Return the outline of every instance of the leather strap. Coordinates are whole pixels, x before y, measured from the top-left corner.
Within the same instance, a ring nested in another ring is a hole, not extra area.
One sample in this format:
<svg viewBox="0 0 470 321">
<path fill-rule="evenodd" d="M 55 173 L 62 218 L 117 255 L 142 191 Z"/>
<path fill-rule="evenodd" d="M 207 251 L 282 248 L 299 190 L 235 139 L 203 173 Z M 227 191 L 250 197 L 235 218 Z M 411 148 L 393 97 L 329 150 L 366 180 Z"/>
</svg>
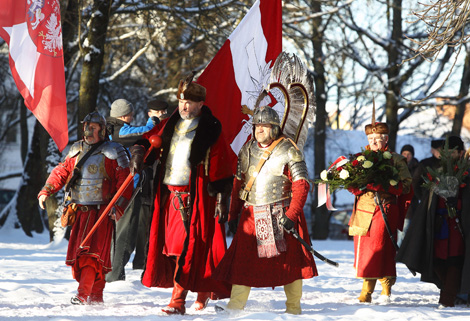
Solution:
<svg viewBox="0 0 470 321">
<path fill-rule="evenodd" d="M 250 179 L 245 186 L 243 195 L 245 196 L 245 200 L 249 192 L 250 192 L 256 178 L 262 167 L 270 156 L 273 150 L 285 137 L 281 136 L 281 137 L 274 141 L 273 142 L 264 152 L 261 157 L 255 169 L 254 173 L 250 178 Z"/>
</svg>

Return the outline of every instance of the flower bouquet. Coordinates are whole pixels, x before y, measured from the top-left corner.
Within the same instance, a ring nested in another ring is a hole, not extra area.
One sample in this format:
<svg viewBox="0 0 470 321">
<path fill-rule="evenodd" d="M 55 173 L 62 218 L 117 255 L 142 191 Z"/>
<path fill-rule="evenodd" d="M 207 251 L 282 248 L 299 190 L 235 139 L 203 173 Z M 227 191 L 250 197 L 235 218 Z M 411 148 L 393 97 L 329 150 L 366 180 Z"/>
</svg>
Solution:
<svg viewBox="0 0 470 321">
<path fill-rule="evenodd" d="M 437 170 L 427 167 L 427 173 L 423 176 L 424 182 L 423 186 L 439 196 L 445 199 L 446 201 L 448 213 L 451 218 L 456 218 L 456 206 L 455 202 L 449 202 L 449 199 L 455 198 L 458 196 L 459 188 L 466 185 L 463 181 L 469 175 L 470 161 L 468 155 L 460 158 L 452 156 L 454 149 L 449 149 L 448 140 L 447 140 L 441 152 L 440 165 L 441 165 Z"/>
<path fill-rule="evenodd" d="M 327 184 L 330 192 L 340 189 L 346 189 L 356 194 L 363 193 L 366 189 L 381 190 L 387 191 L 391 188 L 397 188 L 399 181 L 399 174 L 398 170 L 394 165 L 392 158 L 392 154 L 388 151 L 381 151 L 363 150 L 362 152 L 352 155 L 347 158 L 342 156 L 344 160 L 340 162 L 335 162 L 326 170 L 322 171 L 320 178 L 316 183 L 323 184 Z"/>
</svg>

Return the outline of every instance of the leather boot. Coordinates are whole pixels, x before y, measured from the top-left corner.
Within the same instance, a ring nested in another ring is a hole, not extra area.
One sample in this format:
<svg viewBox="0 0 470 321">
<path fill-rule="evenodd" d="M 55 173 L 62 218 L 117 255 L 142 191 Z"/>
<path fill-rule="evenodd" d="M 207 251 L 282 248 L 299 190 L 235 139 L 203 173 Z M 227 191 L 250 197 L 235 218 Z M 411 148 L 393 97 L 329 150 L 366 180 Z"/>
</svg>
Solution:
<svg viewBox="0 0 470 321">
<path fill-rule="evenodd" d="M 89 303 L 92 304 L 100 304 L 104 303 L 103 298 L 103 292 L 106 282 L 103 278 L 102 280 L 95 280 L 91 293 L 89 297 Z"/>
<path fill-rule="evenodd" d="M 440 293 L 439 303 L 445 307 L 454 307 L 456 298 L 459 291 L 461 279 L 462 269 L 460 266 L 453 265 L 449 265 L 444 275 L 442 287 Z"/>
<path fill-rule="evenodd" d="M 231 292 L 230 299 L 227 305 L 227 308 L 231 310 L 243 310 L 246 304 L 249 294 L 251 290 L 251 287 L 242 285 L 238 285 L 234 284 L 233 283 Z"/>
<path fill-rule="evenodd" d="M 286 301 L 286 313 L 292 314 L 296 315 L 301 314 L 301 309 L 300 302 L 302 295 L 302 279 L 300 279 L 286 285 L 284 285 L 284 291 L 286 295 L 287 300 Z"/>
<path fill-rule="evenodd" d="M 174 286 L 170 303 L 167 307 L 163 308 L 162 311 L 168 314 L 179 314 L 183 315 L 185 312 L 185 301 L 188 291 L 181 287 L 178 283 L 174 282 Z"/>
<path fill-rule="evenodd" d="M 363 287 L 361 292 L 359 298 L 358 298 L 360 302 L 366 302 L 370 303 L 372 300 L 372 294 L 374 290 L 377 280 L 378 279 L 364 279 L 363 283 Z"/>
<path fill-rule="evenodd" d="M 206 308 L 211 296 L 211 292 L 198 292 L 197 298 L 192 307 L 195 311 L 201 311 L 205 309 Z"/>
<path fill-rule="evenodd" d="M 391 296 L 391 289 L 394 284 L 395 284 L 396 280 L 396 278 L 394 277 L 387 277 L 385 278 L 379 279 L 380 282 L 382 286 L 382 290 L 381 295 Z"/>
</svg>

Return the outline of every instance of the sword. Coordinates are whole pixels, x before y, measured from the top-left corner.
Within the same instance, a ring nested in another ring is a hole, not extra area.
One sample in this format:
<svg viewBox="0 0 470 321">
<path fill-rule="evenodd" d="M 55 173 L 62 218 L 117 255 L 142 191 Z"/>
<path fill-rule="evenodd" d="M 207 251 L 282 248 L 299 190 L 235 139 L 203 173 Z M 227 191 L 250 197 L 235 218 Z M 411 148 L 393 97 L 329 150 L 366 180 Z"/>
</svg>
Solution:
<svg viewBox="0 0 470 321">
<path fill-rule="evenodd" d="M 177 199 L 179 207 L 177 208 L 174 203 L 174 199 L 171 201 L 172 205 L 175 210 L 179 210 L 181 215 L 184 226 L 185 226 L 186 232 L 189 232 L 188 217 L 188 212 L 190 200 L 189 195 L 187 201 L 188 206 L 185 206 L 182 197 L 182 193 L 178 191 L 174 191 L 175 197 Z"/>
<path fill-rule="evenodd" d="M 388 219 L 385 213 L 385 211 L 378 192 L 376 192 L 375 195 L 376 199 L 375 200 L 376 204 L 379 206 L 384 222 L 386 228 L 391 240 L 393 245 L 397 252 L 399 249 L 399 247 L 394 237 L 390 227 L 389 224 Z M 416 272 L 410 269 L 408 270 L 414 275 L 412 276 L 416 276 Z"/>
<path fill-rule="evenodd" d="M 376 200 L 375 198 L 376 203 L 379 207 L 385 224 L 385 226 L 389 235 L 393 245 L 397 252 L 399 249 L 399 247 L 397 243 L 389 225 L 388 219 L 385 213 L 385 211 L 378 192 L 376 192 L 375 195 Z"/>
<path fill-rule="evenodd" d="M 327 258 L 322 255 L 311 247 L 305 240 L 301 238 L 298 232 L 294 227 L 290 230 L 288 230 L 284 228 L 288 233 L 292 234 L 294 238 L 298 240 L 304 247 L 316 257 L 322 261 L 333 266 L 338 267 L 339 265 L 338 263 Z"/>
</svg>

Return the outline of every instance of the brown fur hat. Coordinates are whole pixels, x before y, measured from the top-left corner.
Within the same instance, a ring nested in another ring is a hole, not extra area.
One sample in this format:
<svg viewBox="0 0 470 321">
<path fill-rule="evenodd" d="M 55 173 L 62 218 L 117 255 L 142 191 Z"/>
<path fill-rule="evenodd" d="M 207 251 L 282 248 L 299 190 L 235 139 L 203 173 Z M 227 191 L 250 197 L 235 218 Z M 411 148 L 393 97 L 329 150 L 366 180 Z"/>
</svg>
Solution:
<svg viewBox="0 0 470 321">
<path fill-rule="evenodd" d="M 365 131 L 366 135 L 375 134 L 389 134 L 389 128 L 387 124 L 386 123 L 376 122 L 375 119 L 375 101 L 373 101 L 373 109 L 371 122 L 372 123 L 365 126 Z"/>
<path fill-rule="evenodd" d="M 194 70 L 186 79 L 185 79 L 180 81 L 177 94 L 177 99 L 190 100 L 196 102 L 204 101 L 206 97 L 206 88 L 192 81 L 195 74 Z"/>
</svg>

